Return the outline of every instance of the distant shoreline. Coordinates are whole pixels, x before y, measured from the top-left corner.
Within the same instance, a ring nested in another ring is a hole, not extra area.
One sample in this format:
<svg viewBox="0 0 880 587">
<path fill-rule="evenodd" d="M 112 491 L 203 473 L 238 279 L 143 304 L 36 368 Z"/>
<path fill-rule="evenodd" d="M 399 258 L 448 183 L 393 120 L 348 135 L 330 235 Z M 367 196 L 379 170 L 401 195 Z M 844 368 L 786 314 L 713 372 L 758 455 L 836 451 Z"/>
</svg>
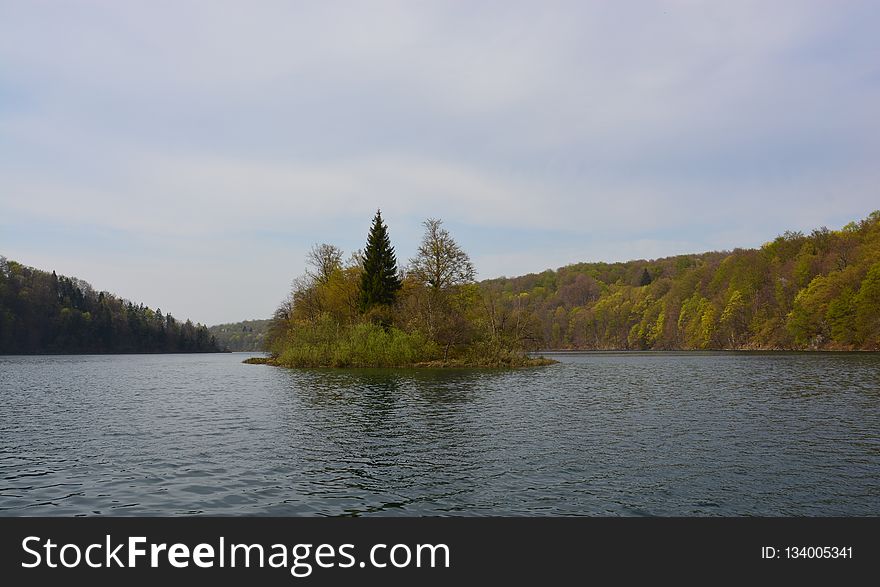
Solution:
<svg viewBox="0 0 880 587">
<path fill-rule="evenodd" d="M 661 354 L 668 353 L 691 354 L 738 353 L 789 354 L 794 353 L 817 354 L 880 354 L 880 349 L 783 349 L 739 348 L 737 349 L 563 349 L 559 350 L 543 349 L 534 352 L 538 354 L 555 354 L 559 355 L 570 354 L 582 354 L 586 353 L 597 354 L 607 353 L 612 354 Z"/>
<path fill-rule="evenodd" d="M 220 350 L 206 350 L 204 351 L 118 351 L 96 352 L 8 352 L 0 353 L 0 357 L 5 356 L 118 356 L 141 355 L 194 355 L 217 354 L 227 354 L 234 351 Z"/>
</svg>

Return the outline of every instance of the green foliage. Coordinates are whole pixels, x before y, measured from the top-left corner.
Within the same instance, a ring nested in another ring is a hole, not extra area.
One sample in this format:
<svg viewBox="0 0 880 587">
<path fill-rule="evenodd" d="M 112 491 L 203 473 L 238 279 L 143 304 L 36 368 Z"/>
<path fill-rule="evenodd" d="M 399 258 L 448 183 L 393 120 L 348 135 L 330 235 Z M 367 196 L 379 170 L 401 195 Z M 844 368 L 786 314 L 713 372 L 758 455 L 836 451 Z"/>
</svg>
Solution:
<svg viewBox="0 0 880 587">
<path fill-rule="evenodd" d="M 730 295 L 722 313 L 720 318 L 719 325 L 722 346 L 732 347 L 736 348 L 747 337 L 749 322 L 747 313 L 750 305 L 747 302 L 745 295 L 739 290 L 733 290 Z"/>
<path fill-rule="evenodd" d="M 826 319 L 826 315 L 829 303 L 834 296 L 833 283 L 825 276 L 816 276 L 805 289 L 800 290 L 794 300 L 792 311 L 788 314 L 787 327 L 797 344 L 803 346 L 817 346 L 826 340 L 830 334 Z"/>
<path fill-rule="evenodd" d="M 836 342 L 846 346 L 857 344 L 859 337 L 856 331 L 857 319 L 855 305 L 855 294 L 850 287 L 845 287 L 838 296 L 830 301 L 826 315 L 827 322 L 830 328 L 832 339 Z"/>
<path fill-rule="evenodd" d="M 811 240 L 806 240 L 803 244 L 801 250 L 795 259 L 793 273 L 794 281 L 800 287 L 806 287 L 814 277 L 818 274 L 819 270 L 818 265 L 819 259 L 815 243 Z"/>
<path fill-rule="evenodd" d="M 276 346 L 274 363 L 285 367 L 387 367 L 404 366 L 438 359 L 440 355 L 437 345 L 418 332 L 406 332 L 394 327 L 389 328 L 370 322 L 341 325 L 327 313 L 312 323 L 301 323 L 290 329 L 282 342 Z"/>
<path fill-rule="evenodd" d="M 870 348 L 877 348 L 880 344 L 880 261 L 871 267 L 862 283 L 858 293 L 852 297 L 852 302 L 855 314 L 855 329 L 859 342 Z"/>
<path fill-rule="evenodd" d="M 368 310 L 375 306 L 388 306 L 392 305 L 401 286 L 394 249 L 391 244 L 387 229 L 382 220 L 380 211 L 376 212 L 368 238 L 363 260 L 363 272 L 361 278 L 360 301 L 361 309 Z"/>
</svg>

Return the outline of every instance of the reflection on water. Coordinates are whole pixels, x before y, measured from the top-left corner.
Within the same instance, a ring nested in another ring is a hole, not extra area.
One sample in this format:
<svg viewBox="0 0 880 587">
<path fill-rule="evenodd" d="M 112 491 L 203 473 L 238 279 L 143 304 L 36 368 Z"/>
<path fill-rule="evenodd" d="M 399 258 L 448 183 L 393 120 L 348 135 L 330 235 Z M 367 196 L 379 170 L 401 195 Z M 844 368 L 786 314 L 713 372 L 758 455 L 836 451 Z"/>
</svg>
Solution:
<svg viewBox="0 0 880 587">
<path fill-rule="evenodd" d="M 561 365 L 531 370 L 290 370 L 240 364 L 241 355 L 170 355 L 0 358 L 0 515 L 167 514 L 362 515 L 876 515 L 880 493 L 880 356 L 871 354 L 660 353 L 560 354 Z"/>
<path fill-rule="evenodd" d="M 308 370 L 284 370 L 283 375 L 290 379 L 290 389 L 306 397 L 314 394 L 316 402 L 341 400 L 356 403 L 364 398 L 387 397 L 392 401 L 404 395 L 416 396 L 429 403 L 463 403 L 473 398 L 477 389 L 485 380 L 502 376 L 504 372 L 489 370 L 400 369 L 312 369 Z"/>
<path fill-rule="evenodd" d="M 466 413 L 468 406 L 489 381 L 505 376 L 499 371 L 389 370 L 321 370 L 281 371 L 284 383 L 279 400 L 290 408 L 284 414 L 291 440 L 296 442 L 308 437 L 310 446 L 321 447 L 310 460 L 315 485 L 308 493 L 324 500 L 330 499 L 340 504 L 339 514 L 350 515 L 397 510 L 406 514 L 406 507 L 432 499 L 438 504 L 462 490 L 458 480 L 463 473 L 479 469 L 481 458 L 477 443 L 481 437 L 480 431 L 474 429 Z M 334 471 L 327 479 L 317 469 Z M 363 503 L 362 495 L 374 497 L 367 504 Z M 311 431 L 317 432 L 315 437 L 307 436 Z"/>
</svg>

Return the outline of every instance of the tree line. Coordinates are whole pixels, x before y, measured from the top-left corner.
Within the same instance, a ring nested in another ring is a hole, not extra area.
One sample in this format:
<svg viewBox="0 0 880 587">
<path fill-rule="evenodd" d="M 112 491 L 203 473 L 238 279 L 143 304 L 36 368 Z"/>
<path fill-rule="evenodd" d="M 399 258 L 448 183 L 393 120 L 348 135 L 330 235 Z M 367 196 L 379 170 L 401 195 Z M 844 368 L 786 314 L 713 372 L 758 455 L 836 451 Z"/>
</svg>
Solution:
<svg viewBox="0 0 880 587">
<path fill-rule="evenodd" d="M 260 351 L 264 349 L 266 342 L 266 336 L 270 322 L 269 318 L 260 320 L 246 320 L 241 322 L 220 324 L 208 327 L 209 333 L 215 337 L 217 345 L 222 349 L 235 352 L 248 351 Z"/>
<path fill-rule="evenodd" d="M 487 280 L 480 284 L 483 296 L 490 300 L 494 312 L 504 320 L 516 320 L 530 348 L 537 349 L 782 349 L 880 350 L 880 210 L 861 221 L 850 223 L 839 230 L 817 229 L 809 233 L 787 232 L 757 249 L 744 249 L 621 263 L 580 263 L 525 276 Z"/>
<path fill-rule="evenodd" d="M 97 292 L 85 281 L 38 270 L 0 256 L 0 354 L 72 353 L 215 352 L 219 350 L 214 338 L 204 325 L 177 321 L 172 315 L 121 299 L 105 291 Z"/>
</svg>

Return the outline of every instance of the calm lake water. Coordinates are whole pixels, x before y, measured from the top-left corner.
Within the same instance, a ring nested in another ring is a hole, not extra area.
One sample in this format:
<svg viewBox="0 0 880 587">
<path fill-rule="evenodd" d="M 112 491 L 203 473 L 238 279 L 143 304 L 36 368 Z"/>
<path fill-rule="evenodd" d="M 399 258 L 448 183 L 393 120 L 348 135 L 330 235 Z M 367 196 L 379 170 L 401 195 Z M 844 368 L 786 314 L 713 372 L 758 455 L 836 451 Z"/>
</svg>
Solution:
<svg viewBox="0 0 880 587">
<path fill-rule="evenodd" d="M 242 363 L 243 354 L 98 356 L 0 357 L 0 515 L 190 514 L 341 515 L 880 515 L 880 354 L 588 353 L 555 355 L 562 364 L 521 371 L 318 370 L 297 371 Z"/>
</svg>

